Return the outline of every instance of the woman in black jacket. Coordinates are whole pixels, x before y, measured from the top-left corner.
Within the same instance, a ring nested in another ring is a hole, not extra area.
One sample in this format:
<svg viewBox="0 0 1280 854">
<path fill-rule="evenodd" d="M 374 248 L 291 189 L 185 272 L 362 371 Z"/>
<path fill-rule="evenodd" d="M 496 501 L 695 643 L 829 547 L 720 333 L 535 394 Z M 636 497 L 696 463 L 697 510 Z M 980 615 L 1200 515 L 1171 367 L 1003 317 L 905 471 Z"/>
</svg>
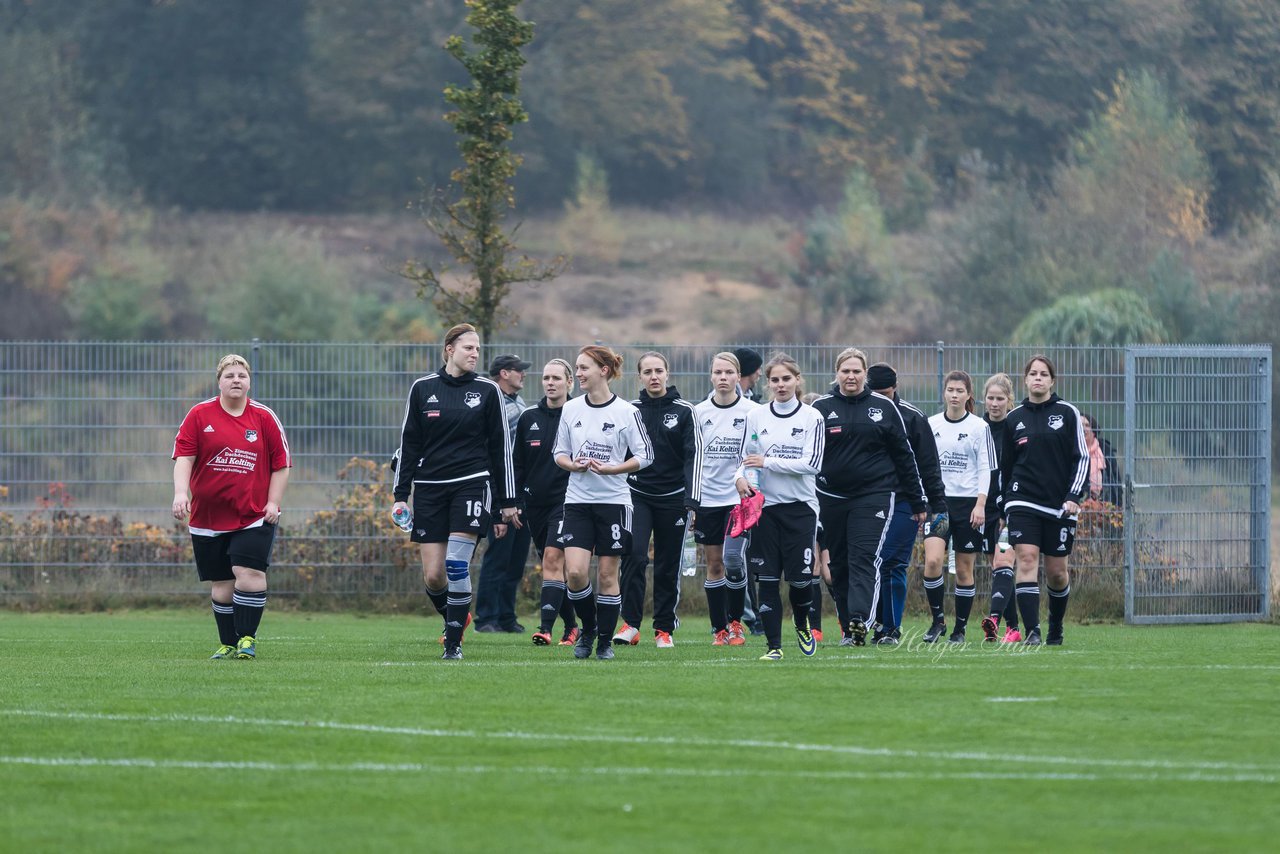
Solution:
<svg viewBox="0 0 1280 854">
<path fill-rule="evenodd" d="M 458 324 L 447 332 L 444 344 L 444 363 L 439 370 L 415 380 L 408 396 L 402 428 L 392 514 L 406 514 L 411 491 L 413 496 L 411 541 L 419 544 L 427 595 L 445 619 L 444 659 L 461 659 L 462 636 L 469 619 L 472 594 L 469 566 L 478 538 L 487 534 L 494 499 L 502 508 L 502 518 L 494 524 L 495 537 L 505 536 L 507 524 L 516 520 L 516 505 L 509 430 L 500 389 L 493 380 L 475 374 L 480 352 L 479 336 L 470 324 Z"/>
<path fill-rule="evenodd" d="M 541 627 L 531 636 L 534 646 L 546 646 L 552 643 L 552 632 L 557 615 L 563 616 L 564 633 L 558 645 L 574 646 L 579 633 L 572 603 L 567 599 L 564 569 L 564 551 L 553 538 L 561 523 L 569 472 L 557 466 L 552 453 L 564 405 L 570 397 L 573 386 L 572 369 L 567 361 L 555 357 L 545 365 L 541 375 L 544 395 L 537 405 L 526 409 L 519 417 L 513 449 L 513 459 L 517 492 L 522 504 L 523 523 L 530 527 L 532 543 L 541 559 L 542 577 L 539 614 Z"/>
<path fill-rule="evenodd" d="M 1079 410 L 1053 392 L 1057 372 L 1047 355 L 1035 355 L 1025 365 L 1023 377 L 1028 397 L 1008 415 L 1000 466 L 1003 485 L 1003 510 L 1017 559 L 1015 594 L 1026 632 L 1024 644 L 1040 645 L 1038 571 L 1042 553 L 1049 596 L 1049 628 L 1043 642 L 1059 646 L 1063 641 L 1063 623 L 1069 596 L 1068 562 L 1081 503 L 1088 496 L 1089 460 Z"/>
<path fill-rule="evenodd" d="M 668 367 L 666 358 L 655 351 L 642 354 L 637 365 L 643 388 L 639 398 L 634 401 L 653 446 L 654 464 L 628 476 L 633 506 L 632 551 L 622 561 L 621 576 L 623 625 L 613 637 L 614 644 L 638 644 L 645 597 L 649 542 L 653 538 L 654 616 L 655 645 L 659 648 L 672 648 L 679 594 L 680 563 L 684 540 L 699 504 L 702 445 L 694 405 L 681 398 L 675 387 L 667 385 Z"/>
<path fill-rule="evenodd" d="M 838 355 L 835 364 L 836 381 L 831 391 L 812 405 L 823 416 L 826 434 L 822 466 L 817 482 L 821 522 L 830 556 L 833 596 L 847 598 L 848 631 L 855 646 L 865 645 L 869 622 L 875 619 L 881 582 L 879 549 L 894 514 L 896 492 L 909 486 L 913 517 L 918 524 L 927 518 L 928 503 L 902 417 L 894 401 L 866 388 L 867 359 L 861 351 L 850 347 Z"/>
</svg>

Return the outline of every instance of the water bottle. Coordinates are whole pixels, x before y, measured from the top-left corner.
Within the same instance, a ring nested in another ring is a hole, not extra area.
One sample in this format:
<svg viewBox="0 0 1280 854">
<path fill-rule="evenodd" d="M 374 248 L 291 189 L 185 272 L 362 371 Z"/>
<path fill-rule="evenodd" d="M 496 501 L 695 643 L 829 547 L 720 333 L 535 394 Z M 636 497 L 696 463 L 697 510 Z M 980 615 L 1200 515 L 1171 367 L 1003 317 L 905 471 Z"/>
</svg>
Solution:
<svg viewBox="0 0 1280 854">
<path fill-rule="evenodd" d="M 759 491 L 761 487 L 761 477 L 762 469 L 758 468 L 750 467 L 744 469 L 744 477 L 753 490 Z M 762 454 L 762 448 L 757 434 L 753 431 L 746 443 L 745 450 L 745 455 L 751 455 Z"/>
<path fill-rule="evenodd" d="M 694 527 L 690 513 L 686 518 L 686 532 L 684 537 L 680 564 L 683 577 L 691 577 L 697 574 L 697 544 Z"/>
<path fill-rule="evenodd" d="M 413 519 L 411 510 L 406 507 L 401 509 L 393 510 L 392 515 L 393 522 L 403 531 L 407 533 L 412 531 L 413 527 Z"/>
<path fill-rule="evenodd" d="M 997 548 L 1000 553 L 1006 553 L 1011 547 L 1009 539 L 1009 534 L 1007 525 L 1002 528 L 997 543 Z"/>
</svg>

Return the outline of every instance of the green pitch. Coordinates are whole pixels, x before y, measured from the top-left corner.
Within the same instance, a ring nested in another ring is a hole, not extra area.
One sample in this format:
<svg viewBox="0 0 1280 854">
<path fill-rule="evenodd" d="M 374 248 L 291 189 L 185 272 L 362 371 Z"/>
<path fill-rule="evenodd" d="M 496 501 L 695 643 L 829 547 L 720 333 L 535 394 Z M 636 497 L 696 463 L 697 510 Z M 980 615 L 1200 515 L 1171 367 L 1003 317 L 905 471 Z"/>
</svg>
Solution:
<svg viewBox="0 0 1280 854">
<path fill-rule="evenodd" d="M 677 633 L 677 649 L 625 648 L 614 662 L 575 661 L 569 648 L 532 646 L 527 635 L 467 635 L 464 662 L 440 662 L 439 619 L 267 613 L 255 661 L 207 661 L 216 644 L 205 610 L 77 615 L 0 614 L 0 844 L 7 851 L 725 851 L 1273 850 L 1280 831 L 1279 628 L 1273 625 L 1150 628 L 1068 626 L 1065 648 L 906 647 L 850 650 L 827 643 L 806 660 L 788 633 L 783 662 L 760 662 L 761 638 L 742 648 L 712 648 L 700 619 Z"/>
</svg>

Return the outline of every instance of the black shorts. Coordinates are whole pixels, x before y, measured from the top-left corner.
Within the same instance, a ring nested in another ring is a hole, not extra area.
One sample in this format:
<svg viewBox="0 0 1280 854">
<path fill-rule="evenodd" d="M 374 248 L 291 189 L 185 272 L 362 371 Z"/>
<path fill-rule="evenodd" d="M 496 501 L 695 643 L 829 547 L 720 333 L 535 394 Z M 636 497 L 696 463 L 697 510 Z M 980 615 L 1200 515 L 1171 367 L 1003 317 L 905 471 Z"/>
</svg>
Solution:
<svg viewBox="0 0 1280 854">
<path fill-rule="evenodd" d="M 622 556 L 630 553 L 632 544 L 632 508 L 626 505 L 610 504 L 565 504 L 563 510 L 563 516 L 555 536 L 547 543 L 562 549 L 573 548 L 585 549 L 599 556 Z"/>
<path fill-rule="evenodd" d="M 814 551 L 818 521 L 817 515 L 807 503 L 795 502 L 765 507 L 759 522 L 751 531 L 747 554 L 748 564 L 753 574 L 762 579 L 783 579 L 792 584 L 809 583 L 814 577 L 815 556 Z"/>
<path fill-rule="evenodd" d="M 706 546 L 722 546 L 728 535 L 729 515 L 733 506 L 725 507 L 701 508 L 697 511 L 695 521 L 695 538 L 698 544 Z"/>
<path fill-rule="evenodd" d="M 981 550 L 983 546 L 982 531 L 973 528 L 970 522 L 970 518 L 976 504 L 976 498 L 958 498 L 946 497 L 946 502 L 948 510 L 949 524 L 948 536 L 942 537 L 933 533 L 926 533 L 925 538 L 933 538 L 949 540 L 956 553 L 972 554 Z"/>
<path fill-rule="evenodd" d="M 413 529 L 410 540 L 416 543 L 439 543 L 448 541 L 450 533 L 468 533 L 484 539 L 490 527 L 492 497 L 487 478 L 452 484 L 415 484 L 413 499 Z"/>
<path fill-rule="evenodd" d="M 237 531 L 212 536 L 192 534 L 193 551 L 199 579 L 203 581 L 227 581 L 234 580 L 233 566 L 241 566 L 264 571 L 268 569 L 277 526 L 264 522 L 262 525 Z"/>
<path fill-rule="evenodd" d="M 981 536 L 980 551 L 989 557 L 996 553 L 999 534 L 1001 529 L 1001 522 L 998 511 L 988 507 L 988 517 Z"/>
<path fill-rule="evenodd" d="M 529 528 L 533 545 L 540 558 L 548 545 L 553 548 L 558 548 L 553 535 L 549 538 L 549 534 L 558 530 L 563 517 L 564 506 L 562 502 L 552 505 L 535 505 L 527 506 L 522 514 L 522 523 Z"/>
<path fill-rule="evenodd" d="M 1074 540 L 1075 521 L 1070 519 L 1060 519 L 1028 511 L 1014 510 L 1009 514 L 1008 523 L 1010 544 L 1017 545 L 1024 544 L 1037 546 L 1045 557 L 1065 557 L 1071 554 Z"/>
</svg>

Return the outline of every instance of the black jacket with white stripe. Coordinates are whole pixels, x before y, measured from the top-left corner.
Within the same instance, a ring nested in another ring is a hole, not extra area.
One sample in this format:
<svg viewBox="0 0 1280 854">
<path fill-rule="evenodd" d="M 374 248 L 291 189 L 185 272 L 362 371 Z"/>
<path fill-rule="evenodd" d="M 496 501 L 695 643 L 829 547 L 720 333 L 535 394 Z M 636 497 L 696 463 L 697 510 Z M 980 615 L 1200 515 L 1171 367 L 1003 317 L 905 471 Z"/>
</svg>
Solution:
<svg viewBox="0 0 1280 854">
<path fill-rule="evenodd" d="M 523 411 L 517 422 L 513 451 L 517 495 L 525 504 L 535 506 L 553 506 L 564 502 L 570 472 L 555 464 L 553 450 L 563 408 L 550 408 L 544 396 L 537 405 Z"/>
<path fill-rule="evenodd" d="M 927 418 L 922 411 L 910 403 L 905 401 L 895 392 L 893 398 L 903 418 L 906 432 L 916 459 L 917 468 L 932 513 L 947 512 L 947 506 L 937 446 Z M 898 500 L 911 502 L 915 485 L 909 483 L 897 493 Z"/>
<path fill-rule="evenodd" d="M 400 462 L 394 492 L 396 501 L 407 501 L 413 484 L 437 485 L 488 479 L 500 507 L 515 507 L 514 475 L 511 458 L 511 443 L 503 396 L 495 381 L 471 372 L 454 378 L 443 369 L 415 380 L 407 399 L 398 454 Z"/>
<path fill-rule="evenodd" d="M 1045 402 L 1033 403 L 1027 398 L 1007 416 L 1000 462 L 1004 490 L 1002 508 L 1005 515 L 1016 510 L 1026 510 L 1057 518 L 1063 518 L 1062 506 L 1069 500 L 1079 503 L 1087 498 L 1089 477 L 1089 460 L 1079 410 L 1053 393 Z"/>
<path fill-rule="evenodd" d="M 681 398 L 676 388 L 669 385 L 664 396 L 655 398 L 643 393 L 639 398 L 631 401 L 639 410 L 646 431 L 653 446 L 654 464 L 628 476 L 628 484 L 635 493 L 650 497 L 682 496 L 685 508 L 697 511 L 700 500 L 700 482 L 702 443 L 694 405 Z"/>
<path fill-rule="evenodd" d="M 905 493 L 914 513 L 926 512 L 928 503 L 901 412 L 892 399 L 866 389 L 854 396 L 846 396 L 833 387 L 829 393 L 813 402 L 813 407 L 823 416 L 826 433 L 825 453 L 816 484 L 820 499 L 846 499 L 882 493 Z"/>
</svg>

